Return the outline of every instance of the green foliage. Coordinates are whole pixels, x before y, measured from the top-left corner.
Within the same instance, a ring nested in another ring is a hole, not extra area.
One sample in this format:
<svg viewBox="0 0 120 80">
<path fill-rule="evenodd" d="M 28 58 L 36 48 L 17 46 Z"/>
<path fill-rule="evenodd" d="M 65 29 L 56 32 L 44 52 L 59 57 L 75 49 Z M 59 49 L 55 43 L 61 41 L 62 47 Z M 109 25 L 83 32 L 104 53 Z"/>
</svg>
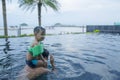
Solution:
<svg viewBox="0 0 120 80">
<path fill-rule="evenodd" d="M 24 34 L 20 35 L 20 37 L 28 36 L 26 35 L 28 34 Z"/>
<path fill-rule="evenodd" d="M 41 25 L 41 7 L 44 6 L 47 10 L 47 6 L 51 8 L 56 11 L 58 11 L 59 7 L 59 4 L 57 0 L 18 0 L 19 2 L 19 7 L 23 7 L 22 8 L 27 10 L 31 9 L 32 12 L 36 7 L 37 5 L 38 11 L 38 21 L 40 27 Z"/>
<path fill-rule="evenodd" d="M 26 23 L 21 23 L 20 26 L 28 26 L 28 24 Z"/>
<path fill-rule="evenodd" d="M 81 34 L 83 32 L 72 32 L 72 34 Z"/>
<path fill-rule="evenodd" d="M 93 33 L 99 33 L 101 31 L 97 29 L 93 31 L 95 32 Z"/>
<path fill-rule="evenodd" d="M 27 36 L 34 36 L 34 34 L 30 34 Z"/>
<path fill-rule="evenodd" d="M 15 38 L 17 36 L 12 35 L 14 36 L 10 36 L 11 38 Z"/>
<path fill-rule="evenodd" d="M 8 38 L 5 36 L 0 36 L 0 38 Z"/>
<path fill-rule="evenodd" d="M 17 36 L 6 36 L 0 35 L 0 38 L 13 38 Z"/>
<path fill-rule="evenodd" d="M 19 7 L 24 7 L 22 8 L 27 10 L 31 9 L 33 11 L 38 4 L 41 3 L 42 3 L 43 6 L 47 9 L 46 7 L 48 6 L 54 10 L 57 11 L 58 10 L 60 5 L 57 0 L 18 0 L 19 2 Z"/>
</svg>

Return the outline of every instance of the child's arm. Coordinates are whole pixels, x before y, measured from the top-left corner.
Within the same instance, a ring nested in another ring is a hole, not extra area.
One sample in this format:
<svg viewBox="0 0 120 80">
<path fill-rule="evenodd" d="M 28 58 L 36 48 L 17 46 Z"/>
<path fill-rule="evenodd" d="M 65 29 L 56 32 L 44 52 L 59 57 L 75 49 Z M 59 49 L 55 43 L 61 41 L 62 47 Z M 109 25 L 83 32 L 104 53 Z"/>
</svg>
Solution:
<svg viewBox="0 0 120 80">
<path fill-rule="evenodd" d="M 44 67 L 47 67 L 47 62 L 42 55 L 41 53 L 40 57 L 41 59 L 44 63 Z"/>
<path fill-rule="evenodd" d="M 55 70 L 54 58 L 51 54 L 50 57 L 50 62 L 52 66 L 52 70 Z"/>
</svg>

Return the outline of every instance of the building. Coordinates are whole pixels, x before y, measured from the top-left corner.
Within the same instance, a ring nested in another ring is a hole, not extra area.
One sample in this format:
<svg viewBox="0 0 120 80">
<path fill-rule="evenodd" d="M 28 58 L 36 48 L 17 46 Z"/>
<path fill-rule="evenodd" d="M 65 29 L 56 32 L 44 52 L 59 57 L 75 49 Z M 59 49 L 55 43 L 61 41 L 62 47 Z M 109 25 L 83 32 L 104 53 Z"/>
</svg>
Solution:
<svg viewBox="0 0 120 80">
<path fill-rule="evenodd" d="M 120 33 L 120 25 L 87 25 L 86 28 L 86 32 L 94 32 L 95 30 L 99 30 L 100 32 L 109 33 Z"/>
</svg>

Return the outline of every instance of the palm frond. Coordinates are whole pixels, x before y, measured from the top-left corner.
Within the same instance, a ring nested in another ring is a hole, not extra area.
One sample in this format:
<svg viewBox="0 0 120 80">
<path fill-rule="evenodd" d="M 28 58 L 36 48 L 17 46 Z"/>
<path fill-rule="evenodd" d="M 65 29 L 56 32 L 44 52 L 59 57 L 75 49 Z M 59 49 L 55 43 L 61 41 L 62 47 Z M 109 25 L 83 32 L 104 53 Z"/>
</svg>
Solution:
<svg viewBox="0 0 120 80">
<path fill-rule="evenodd" d="M 59 9 L 60 4 L 55 0 L 43 0 L 43 4 L 46 6 L 48 6 L 52 8 L 53 10 L 58 11 Z"/>
<path fill-rule="evenodd" d="M 34 0 L 19 0 L 18 3 L 19 3 L 19 7 L 23 7 L 22 8 L 27 10 L 31 9 L 32 12 L 34 10 L 37 3 L 36 4 Z"/>
<path fill-rule="evenodd" d="M 48 6 L 52 8 L 53 10 L 58 11 L 59 9 L 60 4 L 59 4 L 57 0 L 18 0 L 19 6 L 19 7 L 23 7 L 22 8 L 27 10 L 31 9 L 32 12 L 35 8 L 35 7 L 38 3 L 42 3 L 42 4 L 45 8 L 47 11 L 47 7 L 45 6 Z"/>
</svg>

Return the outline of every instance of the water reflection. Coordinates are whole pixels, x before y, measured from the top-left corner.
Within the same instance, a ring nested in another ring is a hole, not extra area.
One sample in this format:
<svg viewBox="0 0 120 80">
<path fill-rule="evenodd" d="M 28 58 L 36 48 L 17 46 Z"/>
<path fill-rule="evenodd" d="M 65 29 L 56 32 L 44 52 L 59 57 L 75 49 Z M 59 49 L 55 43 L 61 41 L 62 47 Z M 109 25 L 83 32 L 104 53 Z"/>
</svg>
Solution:
<svg viewBox="0 0 120 80">
<path fill-rule="evenodd" d="M 13 73 L 12 66 L 12 61 L 13 63 L 12 58 L 12 54 L 8 54 L 10 53 L 8 52 L 10 49 L 10 42 L 7 37 L 6 39 L 5 37 L 5 43 L 4 47 L 6 48 L 3 48 L 3 52 L 6 54 L 4 56 L 0 58 L 0 68 L 1 68 L 0 72 L 1 76 L 0 74 L 0 80 L 10 80 L 11 79 L 12 80 L 12 71 Z"/>
<path fill-rule="evenodd" d="M 119 59 L 120 53 L 120 48 L 119 50 L 120 45 L 119 40 L 120 42 L 120 36 L 118 35 L 102 35 L 104 34 L 98 35 L 84 34 L 81 34 L 77 35 L 66 35 L 50 36 L 46 36 L 45 46 L 50 52 L 50 53 L 54 55 L 57 72 L 54 74 L 51 73 L 46 75 L 43 75 L 37 78 L 36 80 L 120 80 L 120 57 Z M 30 37 L 25 37 L 27 38 L 13 38 L 8 40 L 9 39 L 4 40 L 6 41 L 5 43 L 3 42 L 1 46 L 0 44 L 0 54 L 1 52 L 0 61 L 0 80 L 17 80 L 13 78 L 18 75 L 16 73 L 23 69 L 25 65 L 25 54 L 27 51 L 26 46 L 27 48 L 30 43 Z M 5 41 L 2 39 L 0 39 L 0 42 Z M 14 50 L 12 49 L 10 48 L 14 48 Z"/>
<path fill-rule="evenodd" d="M 9 45 L 10 41 L 8 41 L 8 38 L 5 38 L 6 43 L 5 44 L 5 48 L 3 50 L 6 55 L 8 52 L 9 49 L 10 51 L 10 43 Z"/>
</svg>

